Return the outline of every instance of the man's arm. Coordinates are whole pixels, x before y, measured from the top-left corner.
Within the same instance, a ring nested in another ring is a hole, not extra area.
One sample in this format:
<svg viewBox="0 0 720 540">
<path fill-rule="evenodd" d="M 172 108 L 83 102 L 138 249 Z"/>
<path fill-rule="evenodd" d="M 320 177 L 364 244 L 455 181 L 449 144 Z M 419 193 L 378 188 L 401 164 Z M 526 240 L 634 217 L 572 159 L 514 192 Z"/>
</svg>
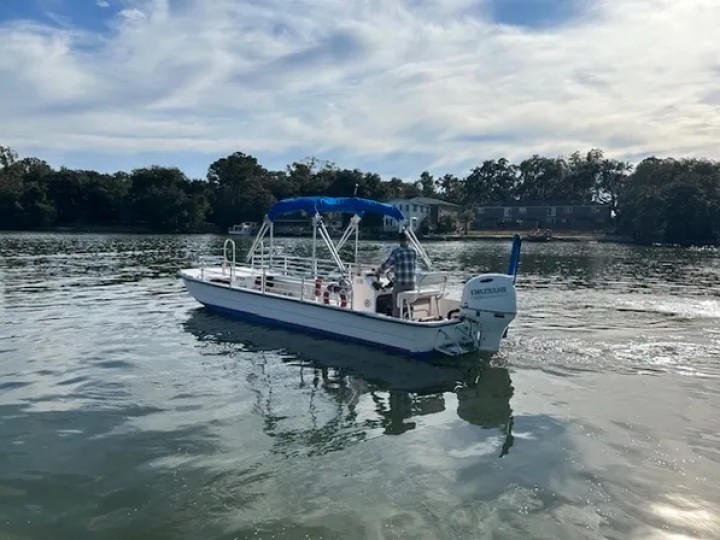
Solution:
<svg viewBox="0 0 720 540">
<path fill-rule="evenodd" d="M 375 274 L 378 277 L 390 267 L 396 263 L 396 254 L 394 249 L 393 251 L 383 264 L 378 269 Z"/>
</svg>

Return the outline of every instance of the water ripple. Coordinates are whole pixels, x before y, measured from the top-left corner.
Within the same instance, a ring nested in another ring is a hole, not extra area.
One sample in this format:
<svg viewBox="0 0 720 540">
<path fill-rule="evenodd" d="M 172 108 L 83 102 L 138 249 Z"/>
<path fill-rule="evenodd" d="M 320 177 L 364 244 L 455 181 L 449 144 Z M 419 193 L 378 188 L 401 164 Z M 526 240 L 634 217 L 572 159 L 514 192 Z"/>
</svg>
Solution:
<svg viewBox="0 0 720 540">
<path fill-rule="evenodd" d="M 0 243 L 0 479 L 0 528 L 12 538 L 102 538 L 369 537 L 458 538 L 481 537 L 489 531 L 502 537 L 568 538 L 600 537 L 717 536 L 720 498 L 716 490 L 720 361 L 720 256 L 713 250 L 653 249 L 588 243 L 530 244 L 525 247 L 518 284 L 520 313 L 501 352 L 490 360 L 479 355 L 459 362 L 417 362 L 349 345 L 227 320 L 205 312 L 184 292 L 175 272 L 202 256 L 219 254 L 224 236 L 7 234 Z M 464 278 L 476 272 L 504 270 L 510 244 L 494 242 L 443 242 L 426 246 L 440 269 L 452 273 L 451 288 L 459 292 Z M 375 261 L 386 252 L 383 243 L 367 242 L 362 245 L 362 256 Z M 279 242 L 288 253 L 307 253 L 308 242 L 287 239 Z"/>
</svg>

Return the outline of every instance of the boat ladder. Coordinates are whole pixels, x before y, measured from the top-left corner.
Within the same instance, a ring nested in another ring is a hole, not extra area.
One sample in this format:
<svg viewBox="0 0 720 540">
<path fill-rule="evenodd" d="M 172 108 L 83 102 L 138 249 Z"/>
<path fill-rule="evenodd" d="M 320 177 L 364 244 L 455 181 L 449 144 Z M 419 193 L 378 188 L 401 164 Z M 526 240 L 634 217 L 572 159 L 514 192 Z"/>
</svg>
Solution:
<svg viewBox="0 0 720 540">
<path fill-rule="evenodd" d="M 478 323 L 466 319 L 462 325 L 454 326 L 452 334 L 444 329 L 440 329 L 439 335 L 434 348 L 439 352 L 451 356 L 457 356 L 478 350 L 481 339 L 480 333 L 481 329 Z M 444 338 L 442 342 L 438 344 L 441 335 Z"/>
</svg>

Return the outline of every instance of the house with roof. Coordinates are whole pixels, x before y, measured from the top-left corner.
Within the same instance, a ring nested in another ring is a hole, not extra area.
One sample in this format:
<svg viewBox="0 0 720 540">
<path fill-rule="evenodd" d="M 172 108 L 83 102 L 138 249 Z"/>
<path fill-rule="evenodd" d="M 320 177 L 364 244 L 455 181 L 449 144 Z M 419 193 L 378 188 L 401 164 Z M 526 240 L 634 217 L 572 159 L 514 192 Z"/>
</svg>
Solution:
<svg viewBox="0 0 720 540">
<path fill-rule="evenodd" d="M 601 229 L 609 225 L 611 220 L 611 210 L 609 206 L 601 203 L 568 200 L 564 201 L 515 201 L 475 207 L 473 229 L 482 229 L 515 228 L 527 229 L 531 228 L 570 229 Z"/>
<path fill-rule="evenodd" d="M 424 225 L 430 230 L 435 228 L 440 220 L 445 216 L 450 216 L 456 223 L 459 221 L 461 206 L 454 204 L 439 199 L 424 197 L 417 197 L 408 199 L 395 199 L 386 202 L 395 206 L 404 214 L 408 225 L 415 231 L 419 231 Z M 383 228 L 384 232 L 399 231 L 401 224 L 399 221 L 393 218 L 385 217 L 383 221 Z"/>
</svg>

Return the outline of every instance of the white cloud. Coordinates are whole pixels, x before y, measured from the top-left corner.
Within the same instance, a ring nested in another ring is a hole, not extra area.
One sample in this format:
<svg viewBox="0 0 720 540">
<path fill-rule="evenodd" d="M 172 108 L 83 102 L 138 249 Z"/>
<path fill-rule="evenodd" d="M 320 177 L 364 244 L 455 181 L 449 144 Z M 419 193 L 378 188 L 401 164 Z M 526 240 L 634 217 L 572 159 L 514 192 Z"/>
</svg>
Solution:
<svg viewBox="0 0 720 540">
<path fill-rule="evenodd" d="M 110 7 L 110 3 L 106 0 L 96 0 L 96 5 L 99 7 L 104 8 L 108 8 Z"/>
<path fill-rule="evenodd" d="M 139 9 L 135 8 L 128 8 L 119 11 L 118 16 L 126 23 L 132 23 L 136 22 L 138 23 L 146 20 L 147 16 L 145 12 Z"/>
<path fill-rule="evenodd" d="M 42 155 L 44 150 L 99 152 L 175 151 L 219 154 L 239 150 L 251 153 L 286 152 L 299 159 L 312 153 L 350 167 L 383 162 L 383 155 L 411 154 L 416 162 L 395 168 L 389 160 L 381 172 L 411 176 L 426 168 L 460 173 L 481 159 L 504 156 L 519 160 L 535 152 L 554 155 L 599 146 L 615 157 L 638 157 L 649 153 L 719 157 L 720 119 L 716 100 L 720 89 L 720 8 L 715 0 L 600 0 L 577 21 L 541 31 L 493 24 L 471 0 L 445 0 L 433 3 L 404 0 L 317 0 L 281 1 L 191 0 L 170 4 L 165 0 L 127 0 L 113 21 L 112 34 L 97 36 L 78 31 L 23 24 L 0 27 L 0 110 L 4 143 Z"/>
</svg>

